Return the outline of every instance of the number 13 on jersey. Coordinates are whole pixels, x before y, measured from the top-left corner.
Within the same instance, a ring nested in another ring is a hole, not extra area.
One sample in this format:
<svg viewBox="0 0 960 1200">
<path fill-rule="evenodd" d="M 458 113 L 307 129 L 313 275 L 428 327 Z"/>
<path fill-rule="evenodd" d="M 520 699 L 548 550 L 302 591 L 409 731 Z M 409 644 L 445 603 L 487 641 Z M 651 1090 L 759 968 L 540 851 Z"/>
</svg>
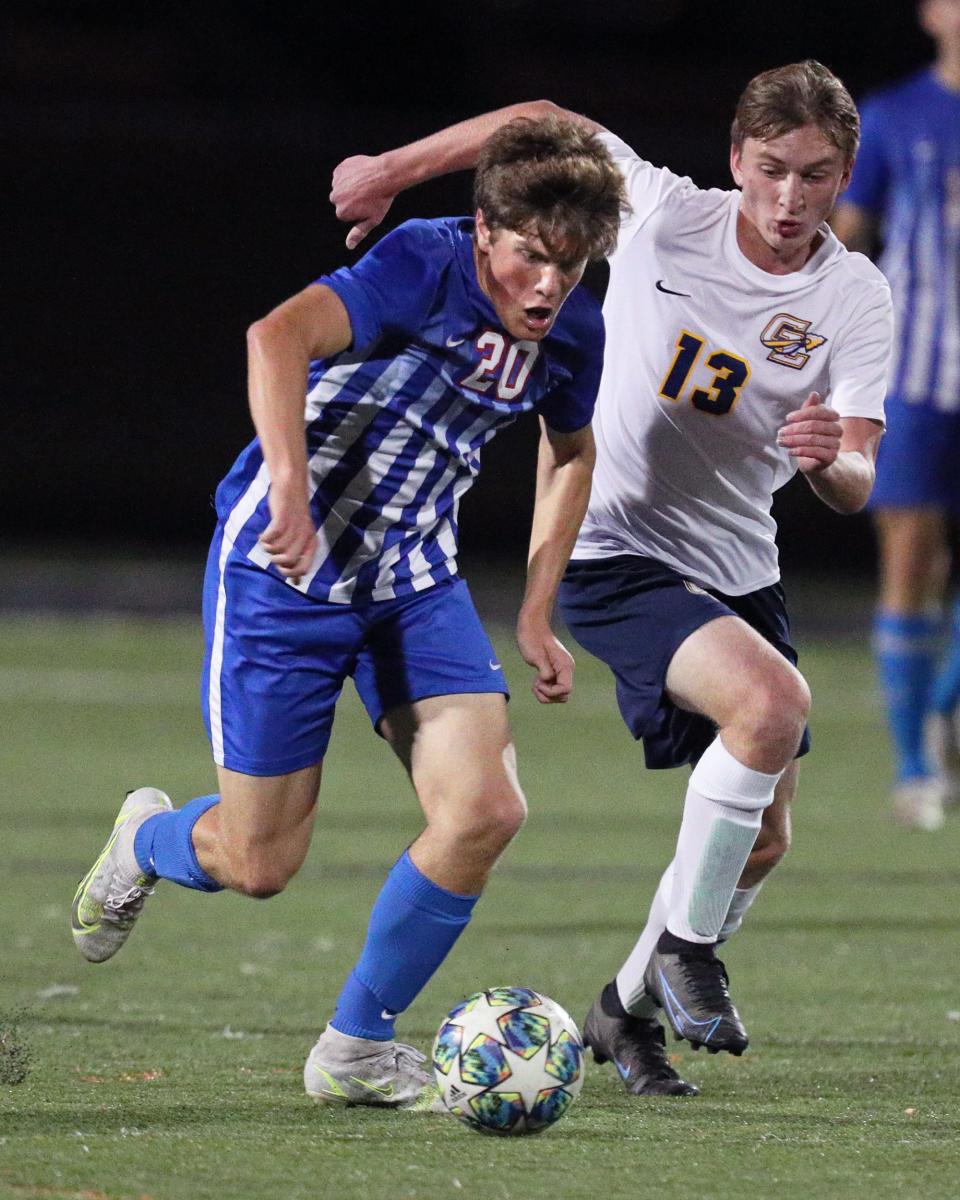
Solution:
<svg viewBox="0 0 960 1200">
<path fill-rule="evenodd" d="M 750 375 L 750 367 L 747 361 L 728 351 L 720 349 L 708 353 L 705 363 L 714 373 L 708 389 L 693 387 L 686 398 L 700 411 L 717 416 L 727 415 L 733 408 Z M 677 338 L 675 357 L 660 386 L 659 395 L 675 403 L 681 399 L 694 367 L 706 344 L 704 339 L 684 329 Z"/>
</svg>

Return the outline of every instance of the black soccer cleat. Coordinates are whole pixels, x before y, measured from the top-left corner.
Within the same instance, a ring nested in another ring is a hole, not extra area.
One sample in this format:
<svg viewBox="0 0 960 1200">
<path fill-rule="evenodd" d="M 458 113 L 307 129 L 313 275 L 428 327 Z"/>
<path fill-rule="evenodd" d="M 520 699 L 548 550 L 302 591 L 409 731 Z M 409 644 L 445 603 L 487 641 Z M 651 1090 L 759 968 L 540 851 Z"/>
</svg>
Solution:
<svg viewBox="0 0 960 1200">
<path fill-rule="evenodd" d="M 612 1016 L 605 1012 L 599 998 L 590 1008 L 583 1026 L 584 1045 L 592 1049 L 596 1063 L 613 1062 L 628 1092 L 638 1096 L 693 1096 L 699 1094 L 699 1089 L 679 1076 L 667 1059 L 663 1026 L 656 1018 L 639 1018 L 632 1015 Z"/>
<path fill-rule="evenodd" d="M 724 1050 L 738 1057 L 748 1047 L 748 1035 L 729 994 L 727 974 L 723 962 L 715 956 L 715 945 L 686 942 L 666 934 L 653 952 L 644 976 L 645 989 L 662 1007 L 678 1039 L 686 1039 L 694 1050 L 704 1045 L 712 1054 Z M 669 949 L 660 945 L 668 943 Z"/>
</svg>

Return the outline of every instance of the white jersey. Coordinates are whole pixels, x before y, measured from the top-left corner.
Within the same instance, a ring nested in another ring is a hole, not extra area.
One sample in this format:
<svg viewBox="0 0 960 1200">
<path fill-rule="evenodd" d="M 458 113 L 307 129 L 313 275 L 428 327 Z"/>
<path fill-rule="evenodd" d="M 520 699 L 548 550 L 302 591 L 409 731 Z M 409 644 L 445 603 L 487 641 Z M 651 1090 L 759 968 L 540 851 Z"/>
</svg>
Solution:
<svg viewBox="0 0 960 1200">
<path fill-rule="evenodd" d="M 608 341 L 594 423 L 598 454 L 590 504 L 572 557 L 587 560 L 632 552 L 664 562 L 696 582 L 730 595 L 741 595 L 776 582 L 779 574 L 771 496 L 796 472 L 795 462 L 776 442 L 776 432 L 814 390 L 841 415 L 883 420 L 883 401 L 892 334 L 890 289 L 880 271 L 864 256 L 848 252 L 824 225 L 823 242 L 801 270 L 785 275 L 767 273 L 747 260 L 736 241 L 740 190 L 699 189 L 689 180 L 645 163 L 619 138 L 604 132 L 601 137 L 624 175 L 633 212 L 621 226 L 604 307 Z"/>
</svg>

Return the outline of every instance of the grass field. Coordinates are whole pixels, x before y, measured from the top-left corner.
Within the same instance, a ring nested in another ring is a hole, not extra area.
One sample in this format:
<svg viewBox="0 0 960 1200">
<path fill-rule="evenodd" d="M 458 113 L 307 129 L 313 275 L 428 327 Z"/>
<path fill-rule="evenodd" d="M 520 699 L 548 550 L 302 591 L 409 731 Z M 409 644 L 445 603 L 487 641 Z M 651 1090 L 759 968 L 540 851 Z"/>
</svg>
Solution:
<svg viewBox="0 0 960 1200">
<path fill-rule="evenodd" d="M 191 623 L 72 622 L 10 618 L 0 621 L 1 1009 L 30 1045 L 30 1071 L 19 1085 L 0 1083 L 0 1198 L 234 1200 L 470 1197 L 486 1200 L 805 1197 L 937 1198 L 960 1195 L 960 815 L 938 836 L 895 829 L 886 809 L 888 762 L 864 641 L 807 644 L 803 664 L 814 691 L 814 752 L 803 769 L 793 851 L 724 955 L 753 1044 L 742 1060 L 679 1051 L 683 1072 L 703 1087 L 696 1100 L 640 1101 L 626 1096 L 611 1068 L 590 1066 L 581 1098 L 560 1125 L 538 1138 L 495 1140 L 439 1116 L 314 1108 L 301 1093 L 301 1065 L 360 947 L 366 914 L 388 865 L 418 829 L 418 810 L 405 779 L 350 694 L 338 714 L 315 842 L 306 866 L 285 894 L 268 903 L 195 895 L 164 884 L 120 957 L 93 967 L 74 952 L 68 928 L 73 885 L 99 850 L 124 790 L 147 782 L 162 787 L 179 802 L 212 789 L 212 773 L 196 705 L 197 631 Z M 403 1037 L 426 1049 L 445 1009 L 480 985 L 526 983 L 555 997 L 578 1018 L 630 948 L 677 829 L 682 775 L 644 773 L 637 750 L 618 722 L 605 672 L 582 655 L 576 700 L 562 710 L 535 705 L 507 630 L 496 637 L 516 693 L 511 708 L 531 820 L 502 863 L 456 951 L 401 1023 Z"/>
</svg>

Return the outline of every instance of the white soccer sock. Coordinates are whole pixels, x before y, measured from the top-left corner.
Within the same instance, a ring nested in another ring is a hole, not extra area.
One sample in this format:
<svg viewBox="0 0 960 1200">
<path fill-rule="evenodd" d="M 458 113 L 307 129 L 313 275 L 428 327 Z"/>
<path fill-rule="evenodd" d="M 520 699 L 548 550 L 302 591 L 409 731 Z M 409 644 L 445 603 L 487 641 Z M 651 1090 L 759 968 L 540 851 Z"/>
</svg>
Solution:
<svg viewBox="0 0 960 1200">
<path fill-rule="evenodd" d="M 760 828 L 763 809 L 772 802 L 775 788 L 782 772 L 767 774 L 746 767 L 727 751 L 718 735 L 705 752 L 690 775 L 674 863 L 674 880 L 666 926 L 669 932 L 690 942 L 715 943 L 731 904 L 738 881 Z"/>
<path fill-rule="evenodd" d="M 750 908 L 763 885 L 763 881 L 744 889 L 739 888 L 735 889 L 729 908 L 717 938 L 725 940 L 739 929 L 746 913 Z"/>
<path fill-rule="evenodd" d="M 672 893 L 674 865 L 672 861 L 664 872 L 651 904 L 646 924 L 635 946 L 616 977 L 616 985 L 621 1002 L 626 1010 L 634 1015 L 643 1017 L 650 1016 L 658 1006 L 646 993 L 644 982 L 644 973 L 657 942 L 665 928 Z"/>
</svg>

